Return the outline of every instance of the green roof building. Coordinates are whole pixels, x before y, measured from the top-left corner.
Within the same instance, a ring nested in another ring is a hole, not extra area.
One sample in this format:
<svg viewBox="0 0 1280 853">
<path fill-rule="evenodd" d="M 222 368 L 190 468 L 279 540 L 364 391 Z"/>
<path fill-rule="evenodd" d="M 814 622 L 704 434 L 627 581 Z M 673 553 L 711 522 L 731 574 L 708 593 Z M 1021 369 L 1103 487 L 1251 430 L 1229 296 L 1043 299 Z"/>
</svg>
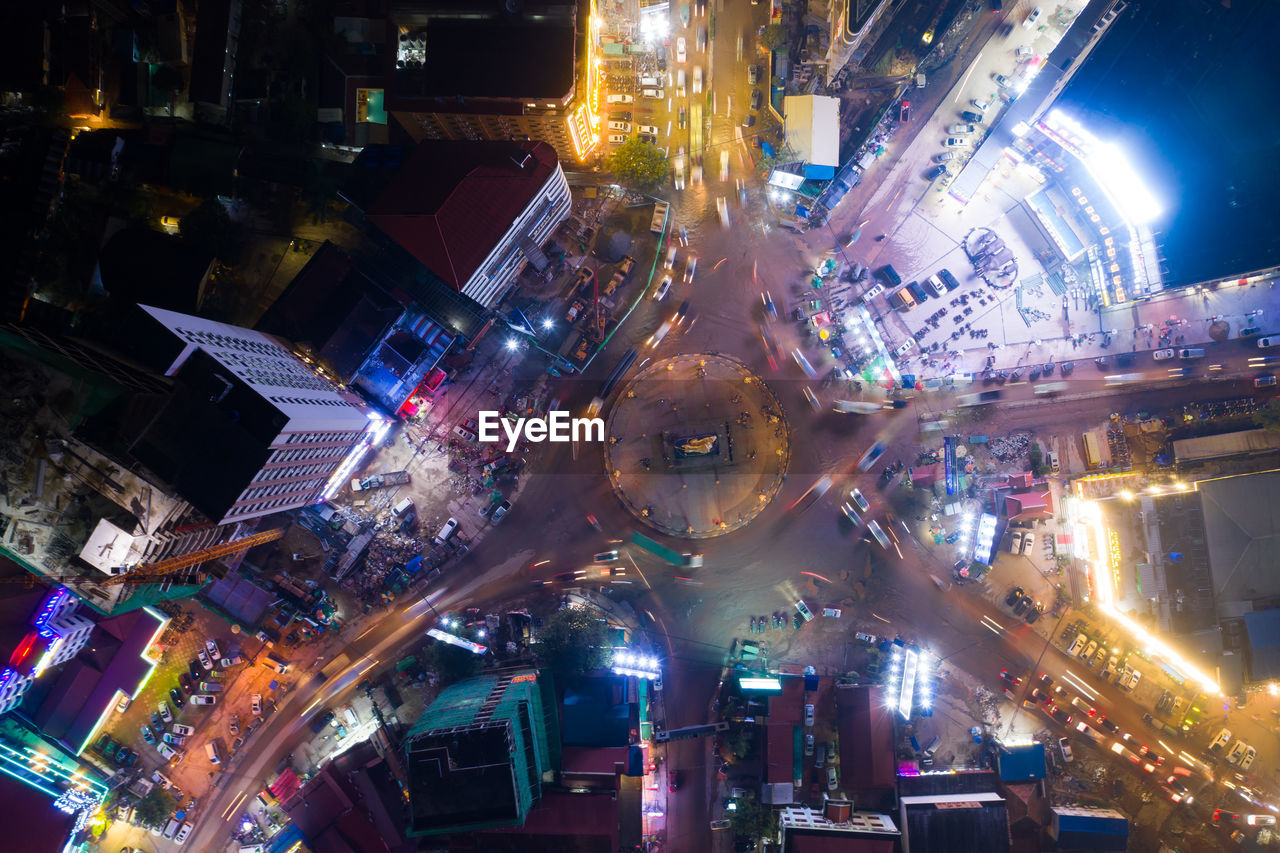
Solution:
<svg viewBox="0 0 1280 853">
<path fill-rule="evenodd" d="M 552 781 L 560 762 L 560 741 L 553 684 L 549 675 L 529 667 L 490 671 L 445 689 L 424 713 L 405 738 L 405 758 L 410 800 L 409 836 L 423 836 L 523 825 L 527 814 L 540 798 L 543 784 Z"/>
</svg>

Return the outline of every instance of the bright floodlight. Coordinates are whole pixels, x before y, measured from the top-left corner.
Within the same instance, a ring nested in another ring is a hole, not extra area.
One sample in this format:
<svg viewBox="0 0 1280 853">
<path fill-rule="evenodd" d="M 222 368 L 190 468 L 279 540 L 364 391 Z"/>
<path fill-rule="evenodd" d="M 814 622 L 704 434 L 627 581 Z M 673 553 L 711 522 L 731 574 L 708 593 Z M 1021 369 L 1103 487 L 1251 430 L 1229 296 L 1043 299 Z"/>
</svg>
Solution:
<svg viewBox="0 0 1280 853">
<path fill-rule="evenodd" d="M 554 325 L 554 321 L 548 318 L 542 321 L 542 328 L 545 330 L 550 330 Z"/>
<path fill-rule="evenodd" d="M 1147 189 L 1119 147 L 1112 143 L 1102 143 L 1087 156 L 1086 165 L 1091 173 L 1130 224 L 1146 224 L 1159 216 L 1162 210 L 1158 201 Z"/>
<path fill-rule="evenodd" d="M 516 350 L 518 346 L 518 341 L 514 339 L 509 339 L 506 344 L 506 348 L 511 351 Z"/>
<path fill-rule="evenodd" d="M 898 694 L 897 710 L 904 720 L 909 720 L 914 702 L 915 687 L 917 674 L 917 667 L 919 659 L 917 652 L 911 650 L 907 652 L 905 666 Z"/>
</svg>

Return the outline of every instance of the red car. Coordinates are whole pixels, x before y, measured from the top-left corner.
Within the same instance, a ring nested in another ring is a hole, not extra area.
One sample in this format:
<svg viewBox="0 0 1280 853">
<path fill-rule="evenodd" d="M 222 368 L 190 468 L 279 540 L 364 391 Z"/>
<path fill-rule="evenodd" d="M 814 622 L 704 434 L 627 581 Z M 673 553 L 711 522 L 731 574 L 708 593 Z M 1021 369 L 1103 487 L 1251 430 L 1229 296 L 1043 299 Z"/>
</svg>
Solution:
<svg viewBox="0 0 1280 853">
<path fill-rule="evenodd" d="M 907 100 L 903 100 L 900 105 L 900 110 L 899 119 L 901 122 L 905 122 L 909 121 L 910 115 L 910 109 L 911 103 Z"/>
</svg>

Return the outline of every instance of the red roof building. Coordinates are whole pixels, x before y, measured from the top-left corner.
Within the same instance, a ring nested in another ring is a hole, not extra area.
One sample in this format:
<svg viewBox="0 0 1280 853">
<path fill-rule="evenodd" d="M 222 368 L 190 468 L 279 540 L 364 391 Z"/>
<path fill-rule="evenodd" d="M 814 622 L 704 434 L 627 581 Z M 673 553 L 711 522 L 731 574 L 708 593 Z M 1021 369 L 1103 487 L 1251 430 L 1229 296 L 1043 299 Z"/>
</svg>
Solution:
<svg viewBox="0 0 1280 853">
<path fill-rule="evenodd" d="M 895 789 L 896 772 L 894 757 L 892 711 L 888 706 L 882 689 L 878 686 L 860 685 L 855 686 L 837 685 L 836 690 L 836 704 L 841 770 L 845 791 L 869 791 L 874 789 L 891 792 Z"/>
<path fill-rule="evenodd" d="M 441 282 L 487 308 L 499 302 L 527 262 L 542 270 L 547 262 L 540 248 L 569 213 L 571 196 L 554 148 L 540 141 L 504 142 L 427 140 L 416 146 L 364 210 L 365 217 L 433 273 Z"/>
<path fill-rule="evenodd" d="M 1030 472 L 1025 472 L 1008 477 L 1005 483 L 993 485 L 993 504 L 999 512 L 1001 509 L 1011 522 L 1047 518 L 1051 518 L 1055 514 L 1052 493 L 1047 482 L 1042 479 L 1036 480 Z"/>
</svg>

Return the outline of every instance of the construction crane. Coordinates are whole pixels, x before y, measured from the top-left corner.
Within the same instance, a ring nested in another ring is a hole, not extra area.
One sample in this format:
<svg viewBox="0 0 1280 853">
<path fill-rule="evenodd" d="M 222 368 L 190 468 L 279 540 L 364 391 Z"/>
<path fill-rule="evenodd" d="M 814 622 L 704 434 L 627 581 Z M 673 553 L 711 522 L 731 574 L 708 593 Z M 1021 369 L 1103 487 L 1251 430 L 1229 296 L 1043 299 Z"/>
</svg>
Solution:
<svg viewBox="0 0 1280 853">
<path fill-rule="evenodd" d="M 286 531 L 283 527 L 254 534 L 193 551 L 180 554 L 152 563 L 142 563 L 100 580 L 84 575 L 49 576 L 34 574 L 25 574 L 20 576 L 0 577 L 0 583 L 20 583 L 30 585 L 41 582 L 66 584 L 95 583 L 106 588 L 122 584 L 134 584 L 157 582 L 162 578 L 203 562 L 228 556 L 280 539 Z"/>
</svg>

